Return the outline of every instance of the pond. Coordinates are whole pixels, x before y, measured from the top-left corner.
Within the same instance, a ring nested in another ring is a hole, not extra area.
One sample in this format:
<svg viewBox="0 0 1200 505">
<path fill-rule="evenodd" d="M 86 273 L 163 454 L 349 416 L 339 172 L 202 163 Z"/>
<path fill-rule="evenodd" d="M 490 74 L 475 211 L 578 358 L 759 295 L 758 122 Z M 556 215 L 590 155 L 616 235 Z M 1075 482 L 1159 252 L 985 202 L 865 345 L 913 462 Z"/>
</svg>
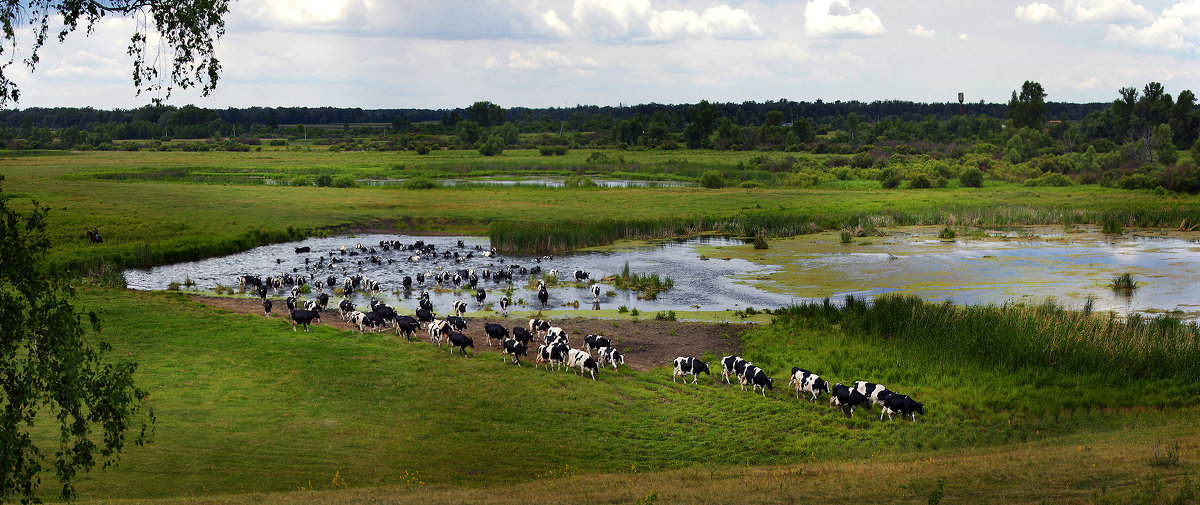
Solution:
<svg viewBox="0 0 1200 505">
<path fill-rule="evenodd" d="M 454 300 L 465 300 L 475 311 L 474 290 L 434 289 L 431 280 L 409 292 L 399 290 L 402 277 L 442 270 L 496 269 L 509 265 L 557 269 L 565 280 L 575 269 L 589 272 L 593 279 L 619 273 L 627 262 L 632 272 L 671 277 L 676 286 L 653 300 L 638 300 L 636 294 L 601 283 L 602 296 L 597 306 L 585 284 L 561 284 L 550 288 L 549 309 L 579 302 L 579 309 L 630 307 L 645 312 L 668 310 L 718 311 L 776 307 L 829 297 L 839 302 L 848 294 L 868 297 L 892 292 L 914 294 L 931 301 L 949 300 L 958 304 L 1040 303 L 1051 297 L 1067 307 L 1081 308 L 1090 297 L 1095 311 L 1156 313 L 1173 312 L 1187 320 L 1200 320 L 1200 246 L 1194 237 L 1145 235 L 1108 236 L 1097 233 L 1068 233 L 1051 230 L 993 231 L 955 240 L 937 240 L 937 230 L 913 228 L 894 231 L 883 237 L 856 238 L 851 244 L 842 244 L 835 232 L 772 241 L 769 250 L 756 250 L 739 240 L 714 238 L 630 244 L 560 255 L 539 262 L 529 255 L 504 255 L 484 259 L 474 247 L 489 248 L 486 237 L 418 237 L 398 235 L 362 235 L 355 237 L 312 238 L 301 242 L 261 247 L 234 255 L 149 269 L 125 271 L 127 282 L 132 289 L 165 289 L 169 283 L 191 278 L 202 291 L 236 284 L 236 276 L 244 274 L 271 275 L 307 271 L 321 257 L 346 259 L 336 269 L 311 269 L 319 278 L 356 271 L 383 284 L 382 298 L 392 304 L 414 309 L 421 288 L 429 291 L 436 310 L 445 311 Z M 384 252 L 377 246 L 380 240 L 397 240 L 407 245 L 419 240 L 436 245 L 438 250 L 474 254 L 462 262 L 439 257 L 409 264 L 407 252 Z M 537 308 L 536 291 L 527 287 L 530 276 L 515 276 L 512 299 L 536 305 L 518 308 Z M 1129 271 L 1140 284 L 1131 295 L 1116 294 L 1108 287 L 1113 276 Z M 352 249 L 357 243 L 376 247 L 381 264 L 367 262 L 367 254 L 351 256 L 339 252 L 342 246 Z M 490 303 L 498 300 L 509 283 L 480 280 Z M 295 254 L 295 247 L 311 247 L 311 253 Z"/>
</svg>

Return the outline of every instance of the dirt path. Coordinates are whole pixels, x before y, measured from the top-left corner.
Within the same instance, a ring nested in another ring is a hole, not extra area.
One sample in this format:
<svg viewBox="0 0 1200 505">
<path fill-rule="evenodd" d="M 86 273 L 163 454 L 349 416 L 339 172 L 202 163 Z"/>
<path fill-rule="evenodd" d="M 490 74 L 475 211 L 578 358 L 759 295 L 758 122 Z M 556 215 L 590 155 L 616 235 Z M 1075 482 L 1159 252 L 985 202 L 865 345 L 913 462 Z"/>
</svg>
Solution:
<svg viewBox="0 0 1200 505">
<path fill-rule="evenodd" d="M 650 319 L 631 321 L 579 318 L 552 319 L 554 325 L 564 328 L 571 337 L 572 347 L 582 348 L 582 337 L 589 334 L 602 335 L 610 339 L 625 356 L 625 363 L 633 369 L 644 371 L 660 365 L 669 365 L 674 358 L 681 356 L 700 356 L 707 352 L 722 356 L 736 353 L 740 347 L 740 335 L 751 327 L 743 324 L 665 321 Z M 483 327 L 485 323 L 497 323 L 509 328 L 516 326 L 528 327 L 528 319 L 495 317 L 468 317 L 465 333 L 474 339 L 477 352 L 497 352 L 498 345 L 488 346 L 484 337 Z M 242 314 L 262 314 L 261 302 L 253 298 L 232 298 L 191 295 L 191 299 L 204 304 Z M 323 313 L 322 324 L 348 331 L 357 331 L 351 324 L 342 321 L 337 310 L 328 310 Z M 272 319 L 286 320 L 286 308 L 281 300 L 274 300 Z M 417 336 L 428 342 L 428 335 L 419 331 Z"/>
</svg>

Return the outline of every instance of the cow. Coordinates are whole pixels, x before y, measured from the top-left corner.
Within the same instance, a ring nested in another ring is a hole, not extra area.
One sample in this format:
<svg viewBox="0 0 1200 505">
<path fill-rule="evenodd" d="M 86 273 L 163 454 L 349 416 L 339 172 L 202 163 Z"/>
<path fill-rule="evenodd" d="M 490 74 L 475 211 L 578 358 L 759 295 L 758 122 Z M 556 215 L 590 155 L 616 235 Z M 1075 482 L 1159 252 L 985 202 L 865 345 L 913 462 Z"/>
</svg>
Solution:
<svg viewBox="0 0 1200 505">
<path fill-rule="evenodd" d="M 510 304 L 510 301 L 508 297 L 502 297 L 499 302 L 499 305 L 505 317 L 508 315 L 507 309 Z"/>
<path fill-rule="evenodd" d="M 547 331 L 551 328 L 551 324 L 548 320 L 534 319 L 530 319 L 529 324 L 529 329 L 534 335 L 541 336 Z"/>
<path fill-rule="evenodd" d="M 511 356 L 514 363 L 520 366 L 519 359 L 520 356 L 527 355 L 527 345 L 511 338 L 502 340 L 503 351 L 504 355 Z M 505 361 L 507 362 L 507 357 L 505 357 Z"/>
<path fill-rule="evenodd" d="M 836 383 L 831 389 L 831 394 L 830 405 L 839 407 L 848 419 L 852 417 L 854 407 L 865 404 L 868 400 L 863 394 L 840 383 Z M 849 407 L 849 412 L 845 412 L 847 407 Z"/>
<path fill-rule="evenodd" d="M 304 246 L 302 247 L 295 247 L 294 250 L 296 254 L 308 253 L 312 249 L 308 246 Z"/>
<path fill-rule="evenodd" d="M 466 347 L 472 347 L 472 353 L 475 354 L 473 340 L 460 332 L 450 330 L 449 335 L 450 350 L 452 354 L 457 346 L 461 351 L 461 355 L 465 357 L 466 355 Z"/>
<path fill-rule="evenodd" d="M 368 323 L 366 314 L 359 311 L 351 311 L 347 316 L 347 321 L 358 328 L 360 334 L 364 333 L 364 326 Z"/>
<path fill-rule="evenodd" d="M 466 312 L 467 308 L 467 303 L 457 300 L 453 302 L 452 308 L 452 312 L 453 312 L 460 317 Z"/>
<path fill-rule="evenodd" d="M 445 319 L 449 323 L 450 327 L 456 331 L 465 331 L 466 327 L 466 323 L 464 319 L 460 317 L 456 316 L 449 316 Z"/>
<path fill-rule="evenodd" d="M 600 360 L 599 359 L 601 365 L 611 364 L 616 371 L 618 364 L 624 364 L 623 355 L 613 347 L 604 347 L 599 349 L 598 353 Z"/>
<path fill-rule="evenodd" d="M 298 307 L 298 302 L 297 297 L 293 296 L 288 298 L 284 301 L 289 311 L 296 310 Z"/>
<path fill-rule="evenodd" d="M 484 289 L 478 288 L 476 294 L 476 299 L 479 306 L 482 307 L 483 303 L 486 298 L 486 293 Z"/>
<path fill-rule="evenodd" d="M 569 347 L 562 344 L 545 344 L 538 347 L 538 355 L 535 362 L 535 369 L 539 363 L 547 363 L 547 369 L 549 370 L 552 364 L 557 371 L 558 365 L 564 363 Z"/>
<path fill-rule="evenodd" d="M 413 283 L 411 276 L 404 276 L 402 281 L 402 285 L 405 291 L 410 291 L 412 288 L 412 281 Z"/>
<path fill-rule="evenodd" d="M 557 269 L 550 269 L 547 274 L 548 276 L 553 278 L 557 280 L 558 273 Z M 540 281 L 540 285 L 544 287 L 544 282 Z"/>
<path fill-rule="evenodd" d="M 591 293 L 593 294 L 594 300 L 594 301 L 599 302 L 600 290 L 601 292 L 600 285 L 596 284 L 591 287 Z"/>
<path fill-rule="evenodd" d="M 573 272 L 574 282 L 582 282 L 588 279 L 590 275 L 586 272 L 581 270 L 576 270 Z"/>
<path fill-rule="evenodd" d="M 443 340 L 447 333 L 451 330 L 448 324 L 445 320 L 432 320 L 428 326 L 428 332 L 432 343 L 436 344 L 440 348 Z"/>
<path fill-rule="evenodd" d="M 541 304 L 542 308 L 546 307 L 548 300 L 548 293 L 545 288 L 541 288 L 538 292 L 537 297 Z"/>
<path fill-rule="evenodd" d="M 264 313 L 264 317 L 270 317 L 271 312 L 272 308 L 272 301 L 264 297 L 262 300 L 262 305 Z"/>
<path fill-rule="evenodd" d="M 394 321 L 395 328 L 399 334 L 404 334 L 407 340 L 411 340 L 420 325 L 417 321 L 410 318 L 406 319 L 398 319 Z"/>
<path fill-rule="evenodd" d="M 593 350 L 597 350 L 604 347 L 609 347 L 611 344 L 610 340 L 600 335 L 588 335 L 584 338 L 585 348 L 589 353 Z"/>
<path fill-rule="evenodd" d="M 687 374 L 693 375 L 693 384 L 697 382 L 699 373 L 703 373 L 711 375 L 707 364 L 695 357 L 677 357 L 674 361 L 673 383 L 677 378 Z"/>
<path fill-rule="evenodd" d="M 886 398 L 894 394 L 883 386 L 879 384 L 871 383 L 864 381 L 855 381 L 853 388 L 867 398 L 868 402 L 863 407 L 870 410 L 872 404 L 883 405 Z"/>
<path fill-rule="evenodd" d="M 377 331 L 388 326 L 388 321 L 383 318 L 382 316 L 375 312 L 367 312 L 365 315 L 365 323 L 371 327 L 373 332 Z"/>
<path fill-rule="evenodd" d="M 346 298 L 339 302 L 339 307 L 342 319 L 345 321 L 349 321 L 349 318 L 352 313 L 356 311 L 354 304 L 347 298 Z"/>
<path fill-rule="evenodd" d="M 329 300 L 329 295 L 323 292 L 318 294 L 317 298 L 319 310 L 323 312 L 327 308 Z"/>
<path fill-rule="evenodd" d="M 514 326 L 512 329 L 512 335 L 514 339 L 528 346 L 533 337 L 529 330 L 527 330 L 523 327 L 519 326 Z"/>
<path fill-rule="evenodd" d="M 293 309 L 290 313 L 293 331 L 296 331 L 296 325 L 298 324 L 303 325 L 305 332 L 309 331 L 309 326 L 311 322 L 315 320 L 318 323 L 320 323 L 320 314 L 313 311 L 301 309 Z"/>
<path fill-rule="evenodd" d="M 728 384 L 731 384 L 730 379 L 731 375 L 739 379 L 748 362 L 739 356 L 731 355 L 720 358 L 721 363 L 723 376 L 723 381 Z"/>
<path fill-rule="evenodd" d="M 819 399 L 819 394 L 823 391 L 829 393 L 829 384 L 818 376 L 806 370 L 794 366 L 789 383 L 795 390 L 797 400 L 801 392 L 811 393 L 811 401 L 815 401 Z"/>
<path fill-rule="evenodd" d="M 553 343 L 557 342 L 569 345 L 569 337 L 563 328 L 552 326 L 546 330 L 544 339 L 545 343 Z"/>
<path fill-rule="evenodd" d="M 570 348 L 567 353 L 567 359 L 566 363 L 567 367 L 573 368 L 580 365 L 584 359 L 590 358 L 590 354 L 580 349 L 576 349 Z"/>
<path fill-rule="evenodd" d="M 744 382 L 752 385 L 752 393 L 755 388 L 761 388 L 762 395 L 765 397 L 765 391 L 768 389 L 773 389 L 773 378 L 771 378 L 760 368 L 755 367 L 754 373 L 747 371 L 743 380 Z"/>
<path fill-rule="evenodd" d="M 430 310 L 423 308 L 419 308 L 415 313 L 416 318 L 422 326 L 426 326 L 434 321 L 434 314 Z"/>
<path fill-rule="evenodd" d="M 595 376 L 599 369 L 598 362 L 589 355 L 582 363 L 579 363 L 580 369 L 580 375 L 582 376 L 585 370 L 589 372 L 592 378 L 595 382 L 596 378 Z"/>
<path fill-rule="evenodd" d="M 491 346 L 491 340 L 495 339 L 501 343 L 509 337 L 509 330 L 500 324 L 492 323 L 485 323 L 484 328 L 488 345 Z"/>
<path fill-rule="evenodd" d="M 900 413 L 902 418 L 907 415 L 912 417 L 913 422 L 916 422 L 915 414 L 924 414 L 923 407 L 923 403 L 915 401 L 910 396 L 899 394 L 892 394 L 886 398 L 883 404 L 881 416 L 881 422 L 885 414 L 891 421 L 893 413 Z"/>
<path fill-rule="evenodd" d="M 748 362 L 743 372 L 744 373 L 739 374 L 739 382 L 743 391 L 744 391 L 744 386 L 750 384 L 749 379 L 751 377 L 758 371 L 758 367 Z"/>
</svg>

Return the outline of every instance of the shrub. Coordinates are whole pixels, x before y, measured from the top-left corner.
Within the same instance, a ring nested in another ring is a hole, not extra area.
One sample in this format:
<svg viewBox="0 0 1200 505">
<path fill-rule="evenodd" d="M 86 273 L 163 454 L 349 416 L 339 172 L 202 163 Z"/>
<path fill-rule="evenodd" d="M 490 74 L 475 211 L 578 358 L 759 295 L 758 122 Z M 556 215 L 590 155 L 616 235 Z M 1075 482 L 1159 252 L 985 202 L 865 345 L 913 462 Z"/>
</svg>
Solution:
<svg viewBox="0 0 1200 505">
<path fill-rule="evenodd" d="M 852 242 L 852 235 L 850 231 L 844 229 L 840 231 L 840 243 L 847 244 Z"/>
<path fill-rule="evenodd" d="M 269 140 L 269 145 L 277 147 L 282 146 L 287 146 L 289 142 L 285 139 L 274 139 L 270 141 Z"/>
<path fill-rule="evenodd" d="M 956 237 L 956 233 L 950 227 L 946 227 L 938 234 L 938 238 L 944 240 L 952 240 Z"/>
<path fill-rule="evenodd" d="M 923 173 L 918 173 L 911 178 L 909 182 L 909 187 L 913 189 L 923 189 L 932 187 L 933 181 L 930 180 L 929 176 Z"/>
<path fill-rule="evenodd" d="M 970 167 L 962 171 L 959 177 L 960 185 L 963 187 L 969 187 L 978 188 L 983 186 L 984 174 L 980 169 L 974 167 Z"/>
<path fill-rule="evenodd" d="M 655 318 L 657 320 L 673 321 L 677 321 L 677 314 L 673 309 L 665 312 L 660 311 L 656 313 Z"/>
<path fill-rule="evenodd" d="M 422 155 L 427 155 L 430 151 L 430 146 L 426 143 L 421 143 L 417 145 L 416 150 L 417 154 Z"/>
<path fill-rule="evenodd" d="M 721 172 L 714 170 L 710 170 L 703 173 L 699 179 L 699 183 L 701 187 L 712 189 L 718 189 L 725 186 L 725 182 Z"/>
<path fill-rule="evenodd" d="M 568 147 L 566 146 L 554 146 L 553 150 L 554 154 L 559 156 L 564 155 L 568 152 Z"/>
<path fill-rule="evenodd" d="M 333 187 L 342 188 L 351 188 L 358 187 L 359 184 L 353 176 L 348 174 L 344 174 L 332 179 L 331 184 Z"/>
<path fill-rule="evenodd" d="M 763 235 L 760 234 L 755 237 L 753 244 L 754 249 L 762 250 L 770 248 Z"/>
<path fill-rule="evenodd" d="M 322 174 L 317 176 L 314 180 L 316 186 L 321 187 L 327 187 L 332 185 L 333 179 L 331 175 L 327 174 Z"/>
<path fill-rule="evenodd" d="M 289 182 L 289 186 L 312 186 L 313 184 L 311 180 L 305 176 L 298 176 L 294 178 Z"/>
<path fill-rule="evenodd" d="M 540 146 L 539 151 L 540 155 L 545 156 L 551 156 L 555 154 L 554 147 L 550 146 Z"/>
<path fill-rule="evenodd" d="M 879 176 L 883 188 L 888 189 L 898 188 L 903 180 L 900 170 L 894 167 L 888 167 L 881 172 Z"/>
<path fill-rule="evenodd" d="M 1074 182 L 1068 177 L 1060 173 L 1052 172 L 1048 172 L 1036 178 L 1026 180 L 1023 185 L 1030 187 L 1065 187 L 1074 185 Z"/>
<path fill-rule="evenodd" d="M 1159 185 L 1158 180 L 1146 174 L 1135 173 L 1125 175 L 1119 180 L 1118 185 L 1121 189 L 1133 190 L 1136 189 L 1153 189 Z"/>
<path fill-rule="evenodd" d="M 487 140 L 481 144 L 478 150 L 479 153 L 485 156 L 494 156 L 502 154 L 504 149 L 504 141 L 502 137 L 498 135 L 491 135 Z"/>
</svg>

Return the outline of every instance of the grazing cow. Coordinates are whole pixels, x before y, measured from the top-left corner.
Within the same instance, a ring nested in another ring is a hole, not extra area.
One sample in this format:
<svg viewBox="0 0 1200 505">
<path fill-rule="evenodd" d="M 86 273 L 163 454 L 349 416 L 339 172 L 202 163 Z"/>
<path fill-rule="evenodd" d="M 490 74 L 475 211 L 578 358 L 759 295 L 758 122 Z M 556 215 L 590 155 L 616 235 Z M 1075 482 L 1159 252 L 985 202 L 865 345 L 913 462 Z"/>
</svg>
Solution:
<svg viewBox="0 0 1200 505">
<path fill-rule="evenodd" d="M 415 313 L 416 318 L 423 326 L 427 325 L 431 323 L 435 320 L 434 315 L 430 310 L 423 308 L 419 308 Z"/>
<path fill-rule="evenodd" d="M 611 344 L 610 340 L 600 335 L 588 335 L 584 338 L 585 348 L 589 353 L 593 350 L 597 350 L 604 347 L 609 347 Z"/>
<path fill-rule="evenodd" d="M 623 355 L 613 347 L 604 347 L 599 349 L 598 354 L 600 358 L 600 364 L 603 365 L 611 364 L 616 371 L 618 364 L 624 364 Z"/>
<path fill-rule="evenodd" d="M 514 339 L 528 346 L 533 337 L 529 330 L 527 330 L 523 327 L 519 326 L 514 326 L 512 329 L 512 335 Z"/>
<path fill-rule="evenodd" d="M 508 338 L 509 334 L 509 330 L 500 324 L 492 323 L 486 323 L 484 327 L 488 345 L 491 346 L 491 340 L 493 339 L 502 342 Z"/>
<path fill-rule="evenodd" d="M 465 331 L 466 327 L 466 323 L 464 319 L 460 317 L 456 316 L 449 316 L 445 319 L 453 330 L 458 331 Z"/>
<path fill-rule="evenodd" d="M 591 377 L 595 382 L 596 378 L 596 374 L 599 370 L 599 367 L 597 361 L 589 356 L 583 362 L 579 364 L 580 368 L 580 375 L 582 376 L 585 370 L 590 373 Z"/>
<path fill-rule="evenodd" d="M 597 284 L 596 284 L 591 287 L 591 293 L 593 294 L 594 300 L 598 302 L 599 300 L 600 292 L 601 290 L 599 285 Z"/>
<path fill-rule="evenodd" d="M 699 373 L 703 373 L 711 375 L 707 364 L 695 357 L 677 357 L 674 361 L 673 383 L 677 378 L 687 374 L 693 375 L 693 384 L 697 382 Z"/>
<path fill-rule="evenodd" d="M 915 415 L 919 413 L 923 415 L 923 403 L 915 401 L 910 396 L 899 394 L 892 394 L 884 401 L 881 416 L 881 422 L 885 414 L 891 420 L 893 414 L 897 413 L 901 414 L 902 418 L 907 415 L 912 417 L 913 422 L 916 422 Z"/>
<path fill-rule="evenodd" d="M 293 309 L 290 313 L 293 331 L 296 331 L 296 325 L 298 324 L 303 325 L 305 333 L 309 330 L 309 324 L 314 320 L 318 323 L 320 323 L 320 314 L 313 311 L 301 309 Z"/>
<path fill-rule="evenodd" d="M 529 324 L 529 331 L 538 336 L 542 336 L 545 332 L 551 328 L 551 324 L 548 320 L 534 319 L 530 319 Z"/>
<path fill-rule="evenodd" d="M 320 312 L 320 307 L 318 302 L 314 300 L 311 300 L 304 303 L 304 309 L 316 312 Z"/>
<path fill-rule="evenodd" d="M 499 305 L 504 315 L 507 317 L 508 313 L 507 309 L 510 304 L 510 301 L 508 297 L 502 297 L 499 302 Z"/>
<path fill-rule="evenodd" d="M 263 297 L 262 301 L 262 305 L 264 312 L 264 317 L 270 317 L 271 312 L 272 308 L 272 301 Z"/>
<path fill-rule="evenodd" d="M 466 347 L 472 347 L 472 353 L 475 354 L 473 340 L 460 332 L 450 330 L 449 335 L 450 350 L 452 354 L 457 346 L 461 351 L 461 355 L 465 357 L 466 355 Z"/>
<path fill-rule="evenodd" d="M 443 339 L 451 330 L 448 324 L 445 320 L 434 320 L 428 324 L 428 332 L 432 343 L 436 344 L 440 349 Z"/>
<path fill-rule="evenodd" d="M 757 388 L 761 388 L 762 395 L 765 397 L 765 391 L 768 389 L 773 389 L 773 378 L 771 378 L 760 368 L 755 367 L 753 373 L 747 371 L 743 380 L 744 382 L 752 385 L 752 393 Z"/>
<path fill-rule="evenodd" d="M 482 307 L 483 303 L 486 298 L 486 294 L 485 289 L 479 288 L 476 293 L 476 299 L 479 306 Z"/>
<path fill-rule="evenodd" d="M 349 321 L 350 314 L 356 311 L 354 304 L 347 298 L 346 298 L 339 302 L 339 307 L 342 319 L 345 321 Z"/>
<path fill-rule="evenodd" d="M 548 292 L 545 288 L 541 288 L 538 292 L 537 297 L 541 304 L 542 308 L 546 307 L 548 300 Z"/>
<path fill-rule="evenodd" d="M 545 337 L 545 343 L 552 343 L 557 342 L 569 345 L 569 337 L 565 331 L 559 327 L 551 327 L 546 330 Z"/>
<path fill-rule="evenodd" d="M 562 344 L 545 344 L 538 347 L 538 356 L 535 362 L 535 369 L 539 363 L 547 363 L 548 371 L 553 364 L 555 371 L 561 363 L 563 365 L 570 347 Z"/>
<path fill-rule="evenodd" d="M 879 384 L 871 383 L 864 381 L 855 381 L 853 388 L 867 398 L 868 402 L 863 406 L 869 411 L 872 404 L 883 405 L 886 398 L 894 394 L 883 386 Z"/>
<path fill-rule="evenodd" d="M 819 399 L 819 394 L 823 391 L 828 394 L 830 392 L 828 383 L 815 374 L 806 370 L 795 367 L 792 370 L 792 375 L 788 385 L 794 387 L 797 400 L 801 392 L 806 392 L 811 394 L 811 401 L 815 401 Z"/>
<path fill-rule="evenodd" d="M 582 350 L 573 348 L 568 350 L 567 355 L 566 367 L 573 368 L 580 365 L 586 359 L 590 358 L 590 354 Z M 580 373 L 582 374 L 582 369 Z"/>
<path fill-rule="evenodd" d="M 732 375 L 739 379 L 748 362 L 739 356 L 731 355 L 721 358 L 722 371 L 723 375 L 723 381 L 728 384 L 730 384 L 730 376 Z"/>
<path fill-rule="evenodd" d="M 520 356 L 527 355 L 527 345 L 513 339 L 505 339 L 502 341 L 503 351 L 504 354 L 512 357 L 514 363 L 520 366 L 519 359 Z M 508 361 L 506 357 L 504 361 Z"/>
<path fill-rule="evenodd" d="M 743 391 L 745 385 L 750 384 L 749 379 L 751 377 L 758 371 L 758 367 L 748 362 L 742 374 L 739 374 L 739 382 Z"/>
<path fill-rule="evenodd" d="M 574 270 L 573 275 L 575 282 L 582 282 L 588 279 L 590 275 L 586 272 L 581 270 Z"/>
<path fill-rule="evenodd" d="M 830 405 L 839 407 L 848 418 L 852 417 L 854 406 L 863 405 L 869 400 L 863 394 L 847 386 L 837 383 L 831 389 L 831 394 Z M 849 406 L 849 413 L 845 410 Z"/>
<path fill-rule="evenodd" d="M 452 308 L 452 312 L 453 312 L 460 317 L 466 312 L 467 308 L 467 303 L 457 300 L 453 302 Z"/>
</svg>

